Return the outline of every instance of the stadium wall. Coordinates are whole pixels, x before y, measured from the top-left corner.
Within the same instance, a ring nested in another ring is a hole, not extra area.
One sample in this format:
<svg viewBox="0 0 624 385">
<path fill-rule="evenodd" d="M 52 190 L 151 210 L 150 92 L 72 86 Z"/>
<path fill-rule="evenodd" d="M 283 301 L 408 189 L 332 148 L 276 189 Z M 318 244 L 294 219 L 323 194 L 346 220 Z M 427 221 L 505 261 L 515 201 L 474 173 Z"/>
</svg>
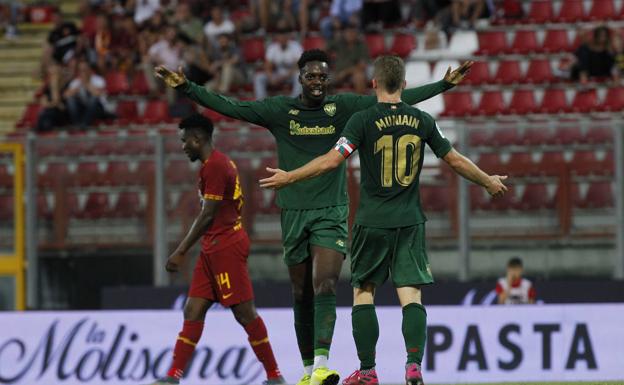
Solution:
<svg viewBox="0 0 624 385">
<path fill-rule="evenodd" d="M 428 306 L 428 340 L 424 365 L 427 383 L 525 381 L 583 381 L 624 380 L 620 362 L 624 354 L 624 329 L 620 326 L 624 313 L 624 305 L 601 304 L 597 305 L 558 305 L 503 307 L 472 307 Z M 133 384 L 145 382 L 165 374 L 171 359 L 171 347 L 182 321 L 181 311 L 108 311 L 104 312 L 41 312 L 0 314 L 0 383 L 21 385 L 44 384 Z M 222 309 L 211 312 L 206 323 L 206 329 L 196 355 L 187 371 L 186 384 L 260 384 L 263 378 L 263 370 L 248 347 L 243 330 L 235 323 L 229 311 Z M 401 334 L 401 310 L 397 307 L 378 307 L 380 326 L 380 341 L 377 353 L 378 372 L 385 383 L 399 383 L 403 381 L 404 346 Z M 291 381 L 299 376 L 301 367 L 292 326 L 292 311 L 284 309 L 261 309 L 282 371 Z M 357 367 L 357 357 L 351 336 L 350 308 L 339 308 L 330 364 L 345 375 Z"/>
</svg>

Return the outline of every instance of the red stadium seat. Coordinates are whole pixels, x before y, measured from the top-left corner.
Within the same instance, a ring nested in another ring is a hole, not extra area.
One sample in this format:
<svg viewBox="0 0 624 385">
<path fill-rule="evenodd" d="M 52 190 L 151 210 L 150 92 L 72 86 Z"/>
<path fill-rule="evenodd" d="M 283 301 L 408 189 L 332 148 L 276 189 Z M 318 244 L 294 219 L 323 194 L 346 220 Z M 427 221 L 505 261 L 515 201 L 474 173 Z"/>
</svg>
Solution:
<svg viewBox="0 0 624 385">
<path fill-rule="evenodd" d="M 513 176 L 525 176 L 535 174 L 537 173 L 536 165 L 532 159 L 532 153 L 526 152 L 513 152 L 506 166 L 506 171 Z"/>
<path fill-rule="evenodd" d="M 494 80 L 498 83 L 503 84 L 511 84 L 518 83 L 522 82 L 524 77 L 522 75 L 519 62 L 514 60 L 502 60 L 499 64 Z"/>
<path fill-rule="evenodd" d="M 203 115 L 211 120 L 212 120 L 213 123 L 217 123 L 228 120 L 232 120 L 230 118 L 223 115 L 209 108 L 205 108 L 202 112 Z"/>
<path fill-rule="evenodd" d="M 538 165 L 538 173 L 542 175 L 549 176 L 555 176 L 559 175 L 563 173 L 565 169 L 565 161 L 563 153 L 560 151 L 550 151 L 544 153 Z"/>
<path fill-rule="evenodd" d="M 522 115 L 533 113 L 537 110 L 537 105 L 534 96 L 533 90 L 529 89 L 517 89 L 513 94 L 507 112 L 511 114 L 515 114 Z"/>
<path fill-rule="evenodd" d="M 552 144 L 556 144 L 567 145 L 575 144 L 583 142 L 583 135 L 579 126 L 567 126 L 565 127 L 561 127 L 556 130 L 554 135 L 552 139 Z"/>
<path fill-rule="evenodd" d="M 524 80 L 530 83 L 538 84 L 543 83 L 548 83 L 553 81 L 554 79 L 550 62 L 548 59 L 537 59 L 531 61 L 527 70 L 526 75 Z"/>
<path fill-rule="evenodd" d="M 487 193 L 483 187 L 472 184 L 469 186 L 470 202 L 470 207 L 471 211 L 482 210 L 486 208 L 489 201 L 489 197 L 488 197 Z"/>
<path fill-rule="evenodd" d="M 147 95 L 150 91 L 148 83 L 144 73 L 142 71 L 138 71 L 133 74 L 131 85 L 131 90 L 132 94 L 137 95 Z"/>
<path fill-rule="evenodd" d="M 133 180 L 138 184 L 143 185 L 153 183 L 155 178 L 155 166 L 154 161 L 150 160 L 144 160 L 139 162 L 136 169 L 132 175 Z"/>
<path fill-rule="evenodd" d="M 484 84 L 489 82 L 490 80 L 489 64 L 484 61 L 475 61 L 469 73 L 462 82 L 462 84 L 469 85 L 479 85 Z"/>
<path fill-rule="evenodd" d="M 615 204 L 614 196 L 611 182 L 597 182 L 591 184 L 588 189 L 585 198 L 581 207 L 583 208 L 596 209 L 613 208 Z"/>
<path fill-rule="evenodd" d="M 16 124 L 16 128 L 35 128 L 38 120 L 38 117 L 43 107 L 38 104 L 30 103 L 26 108 L 22 117 Z"/>
<path fill-rule="evenodd" d="M 555 200 L 550 198 L 548 192 L 547 185 L 545 184 L 530 183 L 526 185 L 520 200 L 515 208 L 525 211 L 530 211 L 546 209 L 555 209 Z"/>
<path fill-rule="evenodd" d="M 57 184 L 60 185 L 67 183 L 72 176 L 68 170 L 67 163 L 63 162 L 52 162 L 46 164 L 45 170 L 39 173 L 38 178 L 38 186 L 46 189 L 55 187 Z"/>
<path fill-rule="evenodd" d="M 509 51 L 515 54 L 526 54 L 539 51 L 539 46 L 536 35 L 535 31 L 531 30 L 518 30 L 515 34 L 512 44 Z"/>
<path fill-rule="evenodd" d="M 469 145 L 477 147 L 478 146 L 487 146 L 491 144 L 490 139 L 491 134 L 490 130 L 486 129 L 470 129 L 469 132 Z"/>
<path fill-rule="evenodd" d="M 382 55 L 386 53 L 385 40 L 384 35 L 378 34 L 369 34 L 365 36 L 366 44 L 368 48 L 370 56 L 374 58 Z"/>
<path fill-rule="evenodd" d="M 325 41 L 322 37 L 318 36 L 310 36 L 305 38 L 302 45 L 304 50 L 319 49 L 324 50 L 326 45 Z"/>
<path fill-rule="evenodd" d="M 585 113 L 597 110 L 598 106 L 598 99 L 597 94 L 595 89 L 591 89 L 593 90 L 578 91 L 575 96 L 571 105 L 571 111 L 579 113 L 577 112 Z"/>
<path fill-rule="evenodd" d="M 112 95 L 127 94 L 130 89 L 130 85 L 127 77 L 125 73 L 120 71 L 113 71 L 115 72 L 110 72 L 105 75 L 106 84 L 106 88 L 108 95 Z"/>
<path fill-rule="evenodd" d="M 583 0 L 567 0 L 563 3 L 559 13 L 555 20 L 558 22 L 571 23 L 582 20 L 584 17 Z"/>
<path fill-rule="evenodd" d="M 502 169 L 502 163 L 498 153 L 481 153 L 477 161 L 478 166 L 486 172 L 490 173 L 494 173 Z"/>
<path fill-rule="evenodd" d="M 594 21 L 598 21 L 611 20 L 616 18 L 616 12 L 613 0 L 593 0 L 591 8 L 586 18 L 587 20 Z"/>
<path fill-rule="evenodd" d="M 450 206 L 450 192 L 447 186 L 420 185 L 420 195 L 422 207 L 425 212 L 434 212 L 438 213 L 448 211 Z"/>
<path fill-rule="evenodd" d="M 264 60 L 265 54 L 265 48 L 264 39 L 259 37 L 258 38 L 254 37 L 242 41 L 242 55 L 246 63 L 252 63 Z"/>
<path fill-rule="evenodd" d="M 13 184 L 13 173 L 9 170 L 10 166 L 7 164 L 0 163 L 0 187 L 4 188 L 11 187 Z"/>
<path fill-rule="evenodd" d="M 615 175 L 615 156 L 613 151 L 607 151 L 603 159 L 599 161 L 602 165 L 601 168 L 598 172 L 599 175 L 607 175 L 611 176 Z"/>
<path fill-rule="evenodd" d="M 442 114 L 444 116 L 450 116 L 455 117 L 469 115 L 473 113 L 474 105 L 473 107 L 472 96 L 470 92 L 461 91 L 459 92 L 448 92 L 443 94 L 445 108 Z"/>
<path fill-rule="evenodd" d="M 544 39 L 542 47 L 542 51 L 547 53 L 551 53 L 564 52 L 570 50 L 570 45 L 568 37 L 567 30 L 548 30 Z"/>
<path fill-rule="evenodd" d="M 561 89 L 546 89 L 543 97 L 542 104 L 539 111 L 543 113 L 548 113 L 552 114 L 557 113 L 564 112 L 568 110 L 568 106 L 566 98 L 565 91 Z"/>
<path fill-rule="evenodd" d="M 613 129 L 609 126 L 596 126 L 589 128 L 585 136 L 585 141 L 592 144 L 601 144 L 614 143 L 614 134 Z"/>
<path fill-rule="evenodd" d="M 514 209 L 517 205 L 518 202 L 516 197 L 515 188 L 513 185 L 508 185 L 508 190 L 503 196 L 495 198 L 490 197 L 490 201 L 486 204 L 486 209 L 490 210 L 501 211 L 506 211 Z"/>
<path fill-rule="evenodd" d="M 12 221 L 14 216 L 14 200 L 12 195 L 0 195 L 0 221 Z"/>
<path fill-rule="evenodd" d="M 132 100 L 124 100 L 118 102 L 116 110 L 117 116 L 117 123 L 120 125 L 128 125 L 137 120 L 138 116 L 138 111 L 136 102 Z"/>
<path fill-rule="evenodd" d="M 151 100 L 147 102 L 143 115 L 140 119 L 140 122 L 144 124 L 155 124 L 160 123 L 171 122 L 172 120 L 169 114 L 169 107 L 167 102 L 163 100 Z"/>
<path fill-rule="evenodd" d="M 530 7 L 529 12 L 527 16 L 527 21 L 530 23 L 541 24 L 550 23 L 554 18 L 554 13 L 551 0 L 534 0 L 530 2 Z"/>
<path fill-rule="evenodd" d="M 401 58 L 405 58 L 409 56 L 413 50 L 417 48 L 416 37 L 412 34 L 404 34 L 395 34 L 393 40 L 392 45 L 389 51 L 390 54 L 400 56 Z"/>
<path fill-rule="evenodd" d="M 87 219 L 97 219 L 107 217 L 111 214 L 109 196 L 107 193 L 99 192 L 93 192 L 88 195 L 84 208 L 77 216 L 78 218 Z"/>
<path fill-rule="evenodd" d="M 516 128 L 500 128 L 494 130 L 492 135 L 490 139 L 490 143 L 495 146 L 508 146 L 517 144 L 521 143 L 520 137 Z"/>
<path fill-rule="evenodd" d="M 136 184 L 137 180 L 134 180 L 132 173 L 130 170 L 129 163 L 126 161 L 112 161 L 108 163 L 106 171 L 101 178 L 101 182 L 105 185 L 120 186 Z"/>
<path fill-rule="evenodd" d="M 526 145 L 535 146 L 546 145 L 549 141 L 551 134 L 547 126 L 542 127 L 530 127 L 525 130 L 521 140 L 522 144 Z"/>
<path fill-rule="evenodd" d="M 605 97 L 603 104 L 599 108 L 600 110 L 605 111 L 620 111 L 624 110 L 624 87 L 615 87 L 613 88 L 609 88 Z"/>
<path fill-rule="evenodd" d="M 81 186 L 89 186 L 98 185 L 102 183 L 103 178 L 103 174 L 99 170 L 99 162 L 83 162 L 78 164 L 75 174 L 74 178 L 71 182 L 71 184 Z"/>
<path fill-rule="evenodd" d="M 507 49 L 507 41 L 505 32 L 501 31 L 490 31 L 486 32 L 478 33 L 479 48 L 475 54 L 480 55 L 493 55 L 505 52 Z"/>
<path fill-rule="evenodd" d="M 482 97 L 478 107 L 477 108 L 477 114 L 490 116 L 504 113 L 505 109 L 506 109 L 502 93 L 499 91 L 485 91 L 482 95 Z"/>
<path fill-rule="evenodd" d="M 38 194 L 37 197 L 37 216 L 39 219 L 43 219 L 48 220 L 52 218 L 52 211 L 50 207 L 46 198 L 45 194 Z"/>
<path fill-rule="evenodd" d="M 585 150 L 583 151 L 576 151 L 569 165 L 572 173 L 576 175 L 583 175 L 581 176 L 596 174 L 600 174 L 602 165 L 597 159 L 594 151 L 590 150 Z"/>
<path fill-rule="evenodd" d="M 192 184 L 196 182 L 197 176 L 190 167 L 190 162 L 187 160 L 171 160 L 168 165 L 166 169 L 165 175 L 167 182 L 173 185 L 186 184 L 184 183 Z"/>
<path fill-rule="evenodd" d="M 130 191 L 124 191 L 119 194 L 118 199 L 111 213 L 111 216 L 119 218 L 136 218 L 141 217 L 145 215 L 145 208 L 141 206 L 140 197 L 138 192 Z"/>
</svg>

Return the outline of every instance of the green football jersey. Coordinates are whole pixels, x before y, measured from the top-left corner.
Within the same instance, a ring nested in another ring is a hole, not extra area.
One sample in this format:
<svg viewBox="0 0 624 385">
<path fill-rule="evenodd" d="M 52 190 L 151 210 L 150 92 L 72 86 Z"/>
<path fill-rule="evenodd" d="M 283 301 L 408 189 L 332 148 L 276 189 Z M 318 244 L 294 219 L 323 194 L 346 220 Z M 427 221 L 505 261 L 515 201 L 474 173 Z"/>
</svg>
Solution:
<svg viewBox="0 0 624 385">
<path fill-rule="evenodd" d="M 425 222 L 426 218 L 420 206 L 419 187 L 419 179 L 424 157 L 424 146 L 426 142 L 438 158 L 443 157 L 452 149 L 450 142 L 444 137 L 433 118 L 429 114 L 403 103 L 394 104 L 386 103 L 379 103 L 352 116 L 335 148 L 346 157 L 357 148 L 359 152 L 361 173 L 360 201 L 355 220 L 358 225 L 380 228 L 389 228 L 411 226 Z"/>
<path fill-rule="evenodd" d="M 297 98 L 282 96 L 271 97 L 258 101 L 241 101 L 223 96 L 207 90 L 203 87 L 188 81 L 182 88 L 183 92 L 194 101 L 227 116 L 245 121 L 268 128 L 276 140 L 278 155 L 278 167 L 287 171 L 292 170 L 304 165 L 314 158 L 327 152 L 340 137 L 347 122 L 354 113 L 375 105 L 377 97 L 346 93 L 327 96 L 321 106 L 313 108 L 307 107 Z M 288 186 L 278 191 L 277 203 L 282 209 L 313 209 L 346 204 L 348 200 L 346 184 L 346 166 L 342 165 L 335 170 L 319 177 Z M 434 96 L 452 87 L 452 84 L 442 80 L 418 88 L 406 90 L 403 94 L 403 100 L 411 105 Z"/>
</svg>

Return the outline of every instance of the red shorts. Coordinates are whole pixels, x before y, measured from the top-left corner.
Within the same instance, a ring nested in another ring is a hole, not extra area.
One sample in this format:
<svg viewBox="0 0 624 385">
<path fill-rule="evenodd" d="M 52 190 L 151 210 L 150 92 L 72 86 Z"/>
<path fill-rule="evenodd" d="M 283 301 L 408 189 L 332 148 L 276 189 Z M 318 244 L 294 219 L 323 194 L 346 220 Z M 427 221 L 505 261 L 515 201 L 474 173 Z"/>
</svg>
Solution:
<svg viewBox="0 0 624 385">
<path fill-rule="evenodd" d="M 215 251 L 202 251 L 194 269 L 192 280 L 188 295 L 190 297 L 197 297 L 220 303 L 225 307 L 230 307 L 237 304 L 254 299 L 252 284 L 248 274 L 247 261 L 250 246 L 249 239 L 245 238 L 228 246 Z"/>
</svg>

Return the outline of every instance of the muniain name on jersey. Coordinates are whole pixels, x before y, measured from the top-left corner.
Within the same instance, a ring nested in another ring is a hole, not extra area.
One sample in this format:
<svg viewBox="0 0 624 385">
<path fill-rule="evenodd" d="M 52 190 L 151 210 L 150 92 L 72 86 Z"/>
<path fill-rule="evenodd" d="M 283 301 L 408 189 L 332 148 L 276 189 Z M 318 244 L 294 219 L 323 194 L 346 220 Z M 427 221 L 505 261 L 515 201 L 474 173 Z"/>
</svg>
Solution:
<svg viewBox="0 0 624 385">
<path fill-rule="evenodd" d="M 402 114 L 404 115 L 395 115 L 387 116 L 376 121 L 375 123 L 378 129 L 381 130 L 387 128 L 391 126 L 399 126 L 397 125 L 405 126 L 409 126 L 417 129 L 420 121 L 416 117 L 409 115 Z"/>
<path fill-rule="evenodd" d="M 290 134 L 293 135 L 328 135 L 336 133 L 336 128 L 332 125 L 325 127 L 318 126 L 311 127 L 301 126 L 301 124 L 294 121 L 295 120 L 290 120 L 289 124 Z"/>
</svg>

